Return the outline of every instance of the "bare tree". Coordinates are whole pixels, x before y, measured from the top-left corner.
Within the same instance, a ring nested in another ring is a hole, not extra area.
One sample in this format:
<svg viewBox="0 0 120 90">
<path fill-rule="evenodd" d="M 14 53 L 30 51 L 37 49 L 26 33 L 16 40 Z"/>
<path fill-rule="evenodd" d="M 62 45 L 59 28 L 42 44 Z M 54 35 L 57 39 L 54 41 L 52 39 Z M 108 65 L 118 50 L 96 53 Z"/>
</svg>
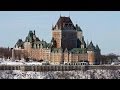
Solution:
<svg viewBox="0 0 120 90">
<path fill-rule="evenodd" d="M 11 58 L 12 56 L 12 48 L 7 47 L 9 48 L 0 47 L 0 58 L 4 57 L 7 58 Z"/>
<path fill-rule="evenodd" d="M 101 60 L 102 64 L 109 64 L 115 60 L 119 59 L 118 58 L 118 55 L 114 54 L 115 53 L 111 53 L 107 55 L 101 55 Z"/>
</svg>

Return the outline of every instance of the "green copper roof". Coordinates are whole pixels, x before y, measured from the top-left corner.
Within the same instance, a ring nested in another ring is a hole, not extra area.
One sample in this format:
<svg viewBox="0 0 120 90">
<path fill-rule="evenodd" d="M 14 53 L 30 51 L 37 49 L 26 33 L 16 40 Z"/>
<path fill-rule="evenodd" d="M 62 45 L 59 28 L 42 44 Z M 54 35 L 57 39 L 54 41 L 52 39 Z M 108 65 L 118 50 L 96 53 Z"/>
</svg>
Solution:
<svg viewBox="0 0 120 90">
<path fill-rule="evenodd" d="M 33 34 L 33 33 L 30 29 L 28 36 L 32 36 Z"/>
<path fill-rule="evenodd" d="M 19 39 L 16 44 L 18 47 L 23 47 L 24 41 L 23 43 L 22 39 Z"/>
<path fill-rule="evenodd" d="M 40 41 L 38 37 L 36 37 L 35 32 L 36 31 L 32 32 L 34 31 L 29 31 L 28 35 L 25 40 L 25 42 L 31 42 L 32 43 L 33 42 Z"/>
<path fill-rule="evenodd" d="M 77 53 L 75 54 L 81 53 L 85 53 L 86 51 L 85 47 L 84 49 L 80 48 L 73 48 L 73 49 L 69 51 L 72 53 Z"/>
</svg>

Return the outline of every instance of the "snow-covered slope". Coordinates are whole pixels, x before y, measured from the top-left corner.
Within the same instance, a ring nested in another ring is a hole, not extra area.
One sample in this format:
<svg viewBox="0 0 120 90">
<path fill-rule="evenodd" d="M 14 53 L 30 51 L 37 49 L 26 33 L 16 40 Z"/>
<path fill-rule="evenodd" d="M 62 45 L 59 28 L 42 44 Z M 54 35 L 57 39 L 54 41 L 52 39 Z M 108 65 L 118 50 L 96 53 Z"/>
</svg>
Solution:
<svg viewBox="0 0 120 90">
<path fill-rule="evenodd" d="M 120 70 L 88 70 L 84 72 L 82 71 L 57 71 L 41 72 L 26 71 L 14 70 L 7 70 L 3 71 L 0 71 L 0 79 L 120 79 Z"/>
<path fill-rule="evenodd" d="M 1 58 L 0 59 L 0 65 L 42 65 L 42 63 L 38 62 L 33 61 L 35 62 L 26 62 L 23 60 L 17 60 L 11 61 L 13 60 L 7 59 L 6 60 Z M 17 62 L 16 63 L 16 61 L 17 61 Z"/>
</svg>

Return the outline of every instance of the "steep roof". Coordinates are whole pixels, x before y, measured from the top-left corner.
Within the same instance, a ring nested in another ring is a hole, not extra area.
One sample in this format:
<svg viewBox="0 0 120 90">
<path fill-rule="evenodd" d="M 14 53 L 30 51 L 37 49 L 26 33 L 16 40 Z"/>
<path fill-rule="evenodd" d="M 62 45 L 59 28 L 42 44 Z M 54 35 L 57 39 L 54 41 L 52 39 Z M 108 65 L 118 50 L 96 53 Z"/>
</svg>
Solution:
<svg viewBox="0 0 120 90">
<path fill-rule="evenodd" d="M 22 39 L 19 39 L 16 44 L 18 47 L 23 47 L 24 41 L 23 43 Z"/>
<path fill-rule="evenodd" d="M 74 28 L 75 28 L 70 18 L 71 17 L 61 17 L 61 15 L 57 22 L 55 26 L 56 27 L 57 25 L 59 30 L 60 28 L 62 30 L 65 26 L 66 25 L 68 24 Z"/>
<path fill-rule="evenodd" d="M 88 51 L 94 51 L 95 50 L 95 46 L 93 45 L 92 41 L 91 41 L 87 48 Z"/>
<path fill-rule="evenodd" d="M 96 50 L 100 50 L 100 49 L 98 45 L 96 45 Z"/>
<path fill-rule="evenodd" d="M 33 32 L 30 30 L 28 34 L 28 36 L 31 36 L 29 37 L 33 36 Z"/>
<path fill-rule="evenodd" d="M 35 33 L 35 29 L 33 34 L 33 31 L 29 31 L 27 38 L 26 36 L 25 42 L 29 41 L 28 42 L 40 41 L 38 37 L 36 37 Z"/>
</svg>

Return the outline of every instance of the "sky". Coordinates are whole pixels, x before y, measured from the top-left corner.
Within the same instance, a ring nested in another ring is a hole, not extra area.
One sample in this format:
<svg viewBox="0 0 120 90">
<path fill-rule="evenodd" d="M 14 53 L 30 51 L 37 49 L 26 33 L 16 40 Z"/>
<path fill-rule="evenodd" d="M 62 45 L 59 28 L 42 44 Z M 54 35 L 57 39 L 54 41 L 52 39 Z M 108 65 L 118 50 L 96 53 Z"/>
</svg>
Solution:
<svg viewBox="0 0 120 90">
<path fill-rule="evenodd" d="M 0 11 L 0 47 L 13 47 L 17 41 L 18 39 L 22 39 L 24 41 L 26 37 L 28 34 L 29 30 L 34 30 L 36 31 L 36 35 L 42 40 L 42 39 L 48 42 L 50 42 L 50 41 L 52 37 L 52 33 L 51 31 L 52 25 L 55 25 L 60 16 L 70 16 L 71 19 L 74 24 L 78 24 L 81 28 L 83 30 L 83 34 L 86 42 L 89 41 L 93 41 L 94 45 L 98 44 L 101 50 L 101 53 L 104 54 L 114 53 L 120 55 L 120 11 Z"/>
</svg>

